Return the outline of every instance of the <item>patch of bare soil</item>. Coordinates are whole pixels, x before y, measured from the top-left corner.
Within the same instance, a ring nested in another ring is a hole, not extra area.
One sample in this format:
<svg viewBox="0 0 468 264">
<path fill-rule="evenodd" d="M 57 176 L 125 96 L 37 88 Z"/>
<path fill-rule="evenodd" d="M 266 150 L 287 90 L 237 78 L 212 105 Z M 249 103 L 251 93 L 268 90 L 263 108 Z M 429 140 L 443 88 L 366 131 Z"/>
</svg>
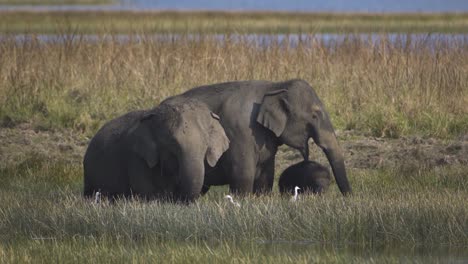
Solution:
<svg viewBox="0 0 468 264">
<path fill-rule="evenodd" d="M 405 138 L 394 139 L 364 138 L 348 141 L 344 141 L 343 145 L 349 165 L 355 168 L 372 168 L 401 166 L 407 164 L 418 164 L 430 167 L 459 164 L 468 165 L 468 140 L 464 139 L 460 140 L 443 141 L 434 139 L 425 139 L 418 137 L 403 137 Z"/>
<path fill-rule="evenodd" d="M 468 165 L 468 134 L 455 140 L 443 140 L 430 138 L 412 137 L 404 137 L 396 139 L 379 138 L 360 136 L 348 131 L 338 134 L 340 143 L 345 153 L 347 168 L 379 168 L 412 165 L 422 165 L 430 167 L 458 164 Z M 90 139 L 80 134 L 74 133 L 70 130 L 54 131 L 37 131 L 25 123 L 12 128 L 0 128 L 0 168 L 16 164 L 34 155 L 48 158 L 52 161 L 58 160 L 75 163 L 81 163 L 88 143 Z M 277 169 L 281 170 L 302 159 L 299 152 L 282 145 L 277 155 Z M 311 159 L 317 160 L 323 164 L 328 164 L 322 151 L 311 142 Z"/>
<path fill-rule="evenodd" d="M 394 139 L 370 137 L 355 135 L 351 133 L 341 133 L 338 135 L 340 144 L 344 151 L 347 168 L 372 169 L 390 167 L 415 166 L 434 167 L 448 165 L 468 165 L 468 135 L 455 140 L 443 140 L 431 138 L 425 138 L 413 136 Z M 278 166 L 286 168 L 290 164 L 302 160 L 301 154 L 286 147 L 282 146 L 277 155 Z M 310 159 L 317 160 L 323 164 L 328 164 L 325 156 L 321 150 L 315 144 L 310 143 Z"/>
<path fill-rule="evenodd" d="M 77 162 L 81 162 L 88 143 L 89 139 L 81 135 L 74 133 L 70 130 L 56 131 L 42 131 L 33 129 L 29 124 L 22 124 L 12 128 L 0 128 L 0 168 L 2 168 L 16 164 L 34 156 L 44 157 L 54 161 L 59 160 L 72 163 Z"/>
</svg>

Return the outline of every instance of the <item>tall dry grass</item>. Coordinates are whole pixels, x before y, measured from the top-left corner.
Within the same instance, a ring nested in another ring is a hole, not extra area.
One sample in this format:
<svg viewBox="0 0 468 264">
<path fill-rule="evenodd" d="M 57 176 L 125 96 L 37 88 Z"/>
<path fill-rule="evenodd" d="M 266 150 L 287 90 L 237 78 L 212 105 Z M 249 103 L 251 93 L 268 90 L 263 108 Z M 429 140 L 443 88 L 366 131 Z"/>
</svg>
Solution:
<svg viewBox="0 0 468 264">
<path fill-rule="evenodd" d="M 42 129 L 70 127 L 83 132 L 92 133 L 105 121 L 130 110 L 154 106 L 168 96 L 174 95 L 198 85 L 236 80 L 260 79 L 277 81 L 301 77 L 311 84 L 325 103 L 336 126 L 341 129 L 353 129 L 377 136 L 397 137 L 401 135 L 412 133 L 441 137 L 449 137 L 468 133 L 468 41 L 459 38 L 433 37 L 431 41 L 409 35 L 392 36 L 381 35 L 378 43 L 360 35 L 347 35 L 343 41 L 328 42 L 319 37 L 307 36 L 294 43 L 287 40 L 265 40 L 260 37 L 167 35 L 158 37 L 150 35 L 130 35 L 127 39 L 117 35 L 99 35 L 92 38 L 77 34 L 64 34 L 55 39 L 43 40 L 31 35 L 22 40 L 12 37 L 1 37 L 0 42 L 0 115 L 3 125 L 9 125 L 20 122 L 31 122 Z"/>
</svg>

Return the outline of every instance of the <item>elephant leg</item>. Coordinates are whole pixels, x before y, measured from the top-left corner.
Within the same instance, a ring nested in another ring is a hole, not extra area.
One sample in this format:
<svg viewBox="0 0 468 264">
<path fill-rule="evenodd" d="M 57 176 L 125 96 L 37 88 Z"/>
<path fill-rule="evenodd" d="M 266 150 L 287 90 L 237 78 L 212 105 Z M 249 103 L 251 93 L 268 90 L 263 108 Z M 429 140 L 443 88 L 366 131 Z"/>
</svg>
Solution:
<svg viewBox="0 0 468 264">
<path fill-rule="evenodd" d="M 315 194 L 316 194 L 320 195 L 323 191 L 323 187 L 321 186 L 319 186 L 317 187 L 313 190 L 314 195 Z"/>
<path fill-rule="evenodd" d="M 274 179 L 275 158 L 273 157 L 272 157 L 263 164 L 259 173 L 254 182 L 254 188 L 253 190 L 255 194 L 270 193 L 272 190 Z"/>
<path fill-rule="evenodd" d="M 205 185 L 202 186 L 201 195 L 204 195 L 209 191 L 210 187 L 211 186 Z"/>
<path fill-rule="evenodd" d="M 247 194 L 252 193 L 254 180 L 256 173 L 256 168 L 254 159 L 254 155 L 249 155 L 245 153 L 240 152 L 239 155 L 232 156 L 230 165 L 231 168 L 227 170 L 230 174 L 230 192 L 237 194 Z"/>
</svg>

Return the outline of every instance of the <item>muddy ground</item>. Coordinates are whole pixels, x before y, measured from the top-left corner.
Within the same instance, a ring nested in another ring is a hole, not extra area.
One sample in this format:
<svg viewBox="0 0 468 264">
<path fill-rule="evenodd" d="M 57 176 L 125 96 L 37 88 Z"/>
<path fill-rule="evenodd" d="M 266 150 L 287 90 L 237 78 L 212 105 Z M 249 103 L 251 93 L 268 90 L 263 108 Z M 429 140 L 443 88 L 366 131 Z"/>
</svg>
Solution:
<svg viewBox="0 0 468 264">
<path fill-rule="evenodd" d="M 445 140 L 412 136 L 395 139 L 368 137 L 350 131 L 338 132 L 339 141 L 345 152 L 347 167 L 352 168 L 368 169 L 400 166 L 408 164 L 419 165 L 430 167 L 459 164 L 468 166 L 468 135 L 462 136 L 454 140 Z M 14 165 L 34 156 L 42 157 L 52 160 L 76 163 L 80 164 L 90 138 L 80 134 L 74 133 L 70 130 L 54 131 L 42 131 L 34 130 L 29 124 L 22 124 L 12 128 L 0 128 L 0 168 Z M 277 155 L 277 168 L 282 170 L 287 166 L 301 159 L 300 153 L 288 147 L 282 146 Z M 311 159 L 318 160 L 327 165 L 325 157 L 317 146 L 311 143 Z"/>
</svg>

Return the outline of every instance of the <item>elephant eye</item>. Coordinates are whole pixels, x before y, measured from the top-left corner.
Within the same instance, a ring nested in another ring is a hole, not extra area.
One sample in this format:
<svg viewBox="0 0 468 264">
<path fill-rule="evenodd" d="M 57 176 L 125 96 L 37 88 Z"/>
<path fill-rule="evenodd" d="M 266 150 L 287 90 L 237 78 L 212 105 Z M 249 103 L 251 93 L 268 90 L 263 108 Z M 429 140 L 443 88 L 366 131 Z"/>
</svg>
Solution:
<svg viewBox="0 0 468 264">
<path fill-rule="evenodd" d="M 322 116 L 322 110 L 321 112 L 320 108 L 314 106 L 313 108 L 312 106 L 312 118 L 315 120 Z"/>
<path fill-rule="evenodd" d="M 317 116 L 321 111 L 320 107 L 316 105 L 312 105 L 311 110 L 312 113 Z"/>
</svg>

